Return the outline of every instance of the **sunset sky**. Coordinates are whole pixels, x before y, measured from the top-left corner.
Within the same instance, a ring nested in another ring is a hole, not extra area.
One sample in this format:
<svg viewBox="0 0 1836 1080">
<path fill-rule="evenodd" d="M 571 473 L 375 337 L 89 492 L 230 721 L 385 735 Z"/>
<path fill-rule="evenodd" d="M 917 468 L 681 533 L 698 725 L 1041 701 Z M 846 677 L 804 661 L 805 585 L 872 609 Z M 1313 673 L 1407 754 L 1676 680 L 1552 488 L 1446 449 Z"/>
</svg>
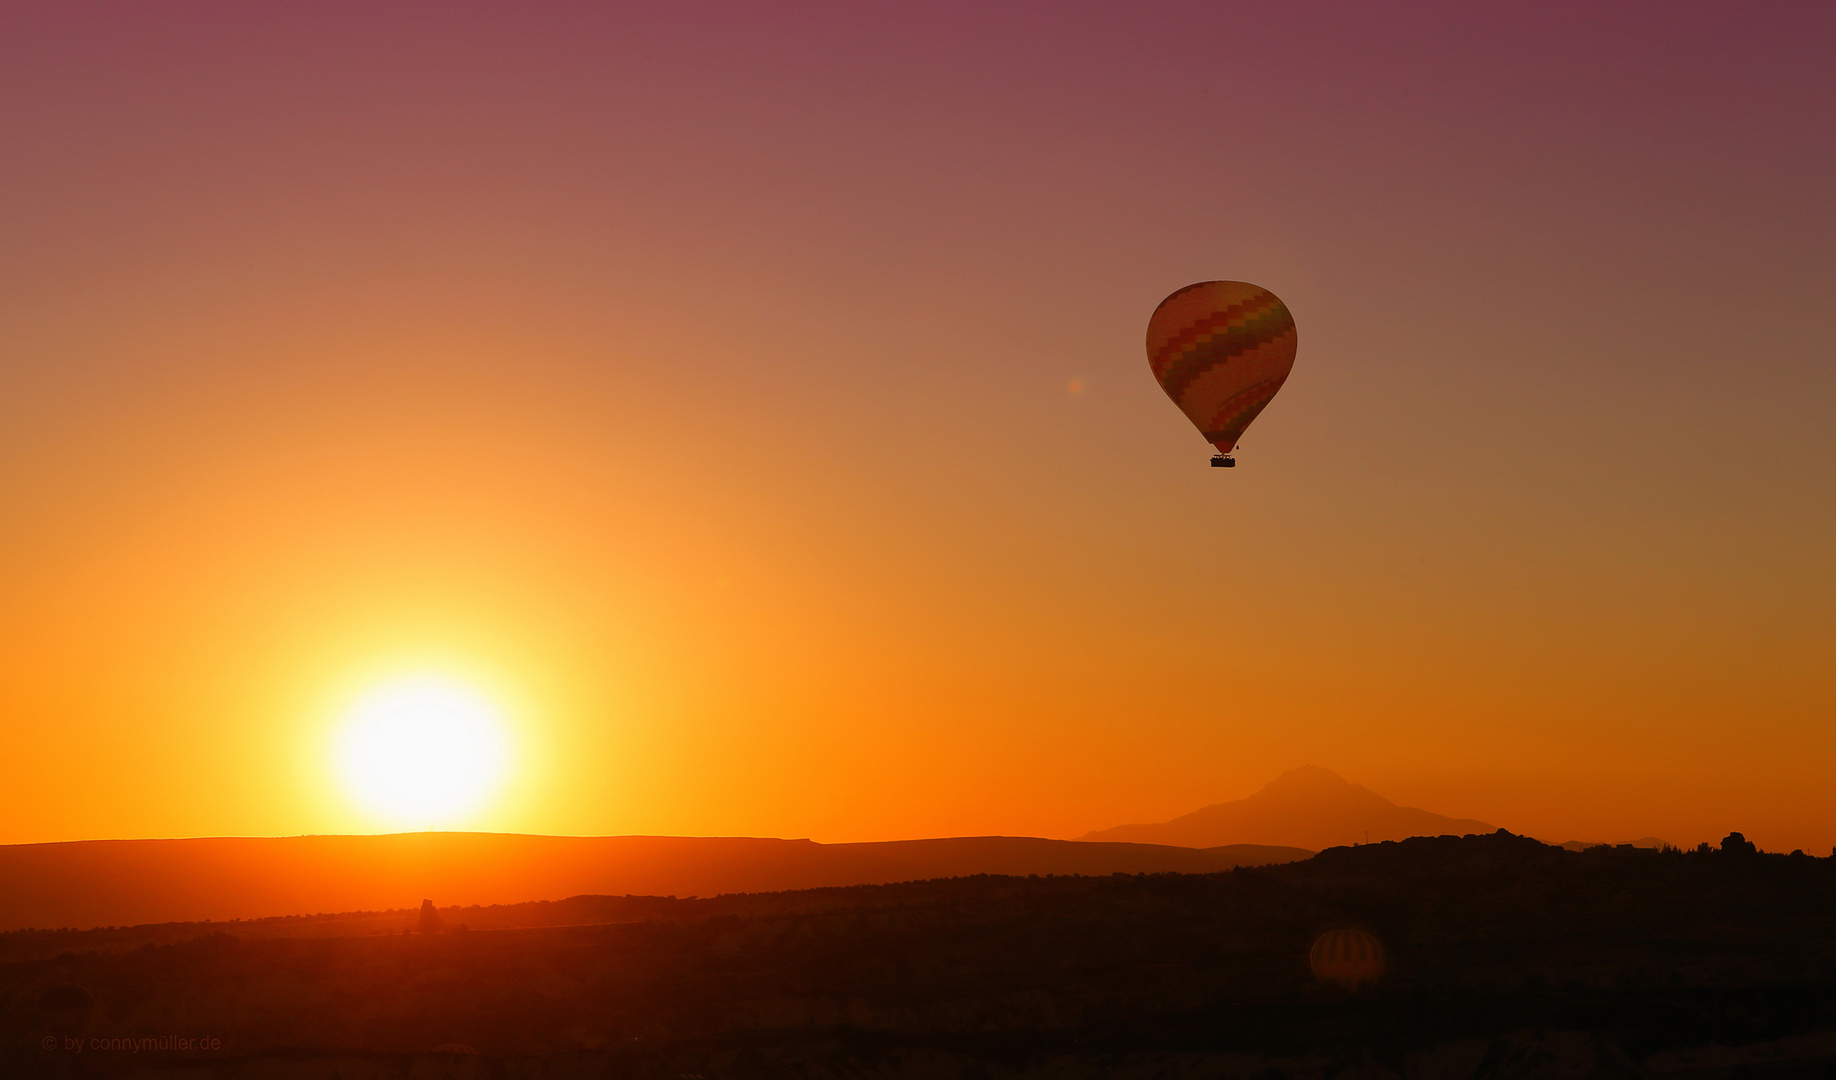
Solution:
<svg viewBox="0 0 1836 1080">
<path fill-rule="evenodd" d="M 1381 5 L 1361 4 L 41 4 L 0 9 L 0 841 L 378 831 L 389 827 L 340 785 L 337 732 L 375 687 L 426 678 L 468 688 L 499 714 L 514 751 L 498 794 L 448 826 L 543 833 L 801 836 L 834 841 L 993 833 L 1065 837 L 1246 795 L 1286 768 L 1317 763 L 1399 801 L 1552 839 L 1704 841 L 1738 828 L 1767 848 L 1828 853 L 1836 832 L 1836 7 L 1827 4 Z M 1209 277 L 1256 281 L 1285 299 L 1300 330 L 1294 373 L 1225 471 L 1148 374 L 1142 331 L 1165 293 Z"/>
</svg>

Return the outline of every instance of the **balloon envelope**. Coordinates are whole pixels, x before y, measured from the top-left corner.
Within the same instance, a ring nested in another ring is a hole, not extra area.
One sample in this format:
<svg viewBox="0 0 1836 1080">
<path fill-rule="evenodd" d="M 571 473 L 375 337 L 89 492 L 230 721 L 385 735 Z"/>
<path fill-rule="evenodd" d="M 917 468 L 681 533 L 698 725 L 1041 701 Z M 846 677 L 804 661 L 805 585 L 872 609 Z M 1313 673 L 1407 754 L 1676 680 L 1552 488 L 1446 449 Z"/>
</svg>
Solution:
<svg viewBox="0 0 1836 1080">
<path fill-rule="evenodd" d="M 1294 321 L 1285 304 L 1271 292 L 1253 284 L 1235 281 L 1207 281 L 1183 287 L 1162 301 L 1150 319 L 1145 339 L 1150 367 L 1165 392 L 1219 452 L 1228 453 L 1282 385 L 1292 367 L 1298 345 Z"/>
</svg>

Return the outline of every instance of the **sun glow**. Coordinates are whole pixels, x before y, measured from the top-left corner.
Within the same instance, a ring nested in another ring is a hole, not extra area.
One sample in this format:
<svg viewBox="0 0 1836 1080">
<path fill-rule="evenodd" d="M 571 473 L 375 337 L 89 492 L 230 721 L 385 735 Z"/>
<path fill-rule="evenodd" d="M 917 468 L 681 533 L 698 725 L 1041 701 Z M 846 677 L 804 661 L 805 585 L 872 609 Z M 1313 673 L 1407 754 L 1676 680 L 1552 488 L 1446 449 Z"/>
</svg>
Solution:
<svg viewBox="0 0 1836 1080">
<path fill-rule="evenodd" d="M 509 770 L 511 748 L 501 709 L 487 696 L 464 683 L 442 676 L 402 677 L 377 686 L 360 696 L 346 712 L 334 754 L 339 777 L 349 796 L 371 815 L 392 825 L 418 829 L 455 824 L 480 811 L 498 790 Z"/>
</svg>

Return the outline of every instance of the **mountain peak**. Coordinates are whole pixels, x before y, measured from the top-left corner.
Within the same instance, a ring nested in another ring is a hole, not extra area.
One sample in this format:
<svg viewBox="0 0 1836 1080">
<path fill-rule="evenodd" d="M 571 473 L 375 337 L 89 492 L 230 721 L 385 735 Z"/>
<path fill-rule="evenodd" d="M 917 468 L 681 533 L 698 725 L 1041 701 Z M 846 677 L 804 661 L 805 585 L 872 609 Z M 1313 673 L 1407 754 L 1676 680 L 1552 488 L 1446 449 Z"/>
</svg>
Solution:
<svg viewBox="0 0 1836 1080">
<path fill-rule="evenodd" d="M 1359 786 L 1350 783 L 1331 770 L 1313 765 L 1306 765 L 1284 772 L 1268 783 L 1254 796 L 1327 793 L 1342 793 Z"/>
<path fill-rule="evenodd" d="M 1274 844 L 1318 849 L 1348 844 L 1402 839 L 1419 835 L 1490 833 L 1494 827 L 1478 820 L 1458 819 L 1411 807 L 1403 807 L 1322 767 L 1310 765 L 1286 771 L 1248 798 L 1208 806 L 1165 823 L 1128 825 L 1090 833 L 1080 839 L 1087 841 L 1118 841 L 1204 848 L 1242 843 Z"/>
</svg>

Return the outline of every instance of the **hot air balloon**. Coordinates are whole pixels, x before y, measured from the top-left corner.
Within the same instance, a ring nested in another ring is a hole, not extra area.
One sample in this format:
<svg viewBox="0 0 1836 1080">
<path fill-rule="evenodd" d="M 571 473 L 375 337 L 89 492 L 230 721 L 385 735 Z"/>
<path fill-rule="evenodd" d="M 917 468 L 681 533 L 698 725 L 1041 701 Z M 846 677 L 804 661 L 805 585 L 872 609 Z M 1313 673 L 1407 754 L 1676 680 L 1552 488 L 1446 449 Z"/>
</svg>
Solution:
<svg viewBox="0 0 1836 1080">
<path fill-rule="evenodd" d="M 1384 973 L 1385 957 L 1382 945 L 1374 935 L 1358 929 L 1339 929 L 1320 934 L 1309 951 L 1309 963 L 1315 978 L 1324 985 L 1353 991 L 1376 980 Z"/>
<path fill-rule="evenodd" d="M 1231 452 L 1246 429 L 1278 391 L 1292 368 L 1297 346 L 1295 323 L 1285 304 L 1271 292 L 1256 285 L 1237 281 L 1205 281 L 1181 288 L 1164 299 L 1154 311 L 1147 328 L 1146 345 L 1151 370 L 1165 392 L 1217 450 L 1212 466 L 1234 467 Z"/>
</svg>

